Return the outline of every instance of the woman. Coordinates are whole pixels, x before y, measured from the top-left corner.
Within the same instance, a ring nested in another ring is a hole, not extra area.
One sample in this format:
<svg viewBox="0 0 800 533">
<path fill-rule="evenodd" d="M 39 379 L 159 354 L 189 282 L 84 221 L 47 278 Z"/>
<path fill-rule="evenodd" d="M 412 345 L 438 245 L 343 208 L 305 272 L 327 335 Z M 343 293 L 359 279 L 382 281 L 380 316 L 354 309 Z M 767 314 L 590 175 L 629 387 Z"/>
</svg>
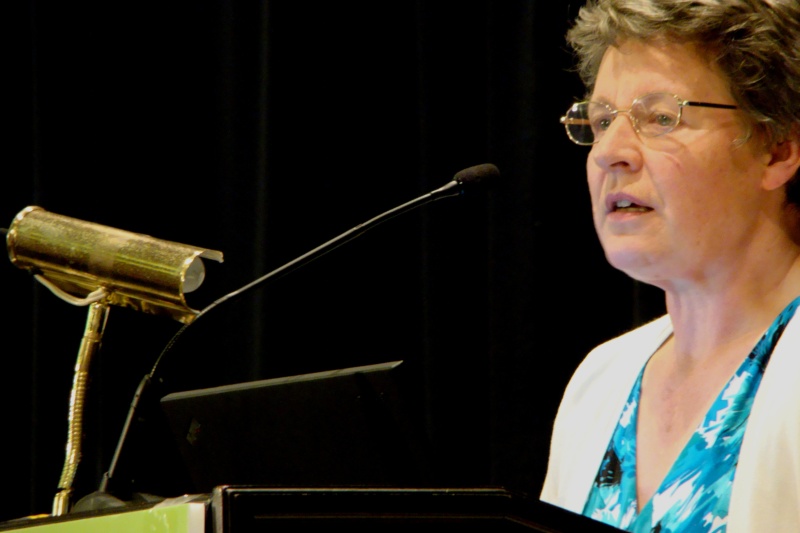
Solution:
<svg viewBox="0 0 800 533">
<path fill-rule="evenodd" d="M 547 477 L 541 499 L 629 531 L 693 532 L 698 531 L 800 531 L 800 317 L 793 321 L 800 294 L 800 196 L 797 185 L 800 162 L 800 3 L 796 0 L 588 0 L 567 38 L 577 53 L 581 76 L 589 92 L 586 101 L 573 105 L 562 120 L 572 141 L 591 147 L 586 164 L 595 228 L 609 263 L 632 277 L 665 291 L 667 315 L 595 348 L 580 365 L 566 390 L 554 426 Z"/>
</svg>

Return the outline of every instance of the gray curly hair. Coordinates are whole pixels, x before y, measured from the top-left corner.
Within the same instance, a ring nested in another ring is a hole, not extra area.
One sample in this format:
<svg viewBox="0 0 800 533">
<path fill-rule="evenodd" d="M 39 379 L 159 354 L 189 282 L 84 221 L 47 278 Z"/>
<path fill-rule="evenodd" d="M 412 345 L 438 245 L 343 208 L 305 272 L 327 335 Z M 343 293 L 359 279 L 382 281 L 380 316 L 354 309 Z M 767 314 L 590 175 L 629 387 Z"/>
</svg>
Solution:
<svg viewBox="0 0 800 533">
<path fill-rule="evenodd" d="M 719 67 L 729 83 L 729 89 L 751 125 L 763 132 L 767 143 L 782 141 L 800 124 L 800 0 L 588 0 L 567 34 L 567 40 L 577 55 L 579 74 L 590 93 L 594 85 L 602 57 L 608 47 L 626 38 L 648 41 L 663 39 L 696 44 Z"/>
</svg>

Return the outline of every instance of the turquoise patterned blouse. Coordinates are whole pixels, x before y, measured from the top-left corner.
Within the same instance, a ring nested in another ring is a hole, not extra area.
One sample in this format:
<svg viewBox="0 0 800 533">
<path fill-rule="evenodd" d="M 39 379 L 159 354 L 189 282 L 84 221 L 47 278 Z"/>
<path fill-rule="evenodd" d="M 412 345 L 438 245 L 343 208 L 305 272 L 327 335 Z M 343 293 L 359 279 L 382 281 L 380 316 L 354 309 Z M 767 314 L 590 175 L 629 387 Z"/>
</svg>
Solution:
<svg viewBox="0 0 800 533">
<path fill-rule="evenodd" d="M 637 533 L 690 533 L 705 532 L 722 533 L 726 531 L 730 494 L 741 445 L 751 407 L 770 356 L 784 329 L 800 303 L 799 296 L 782 311 L 723 389 L 682 451 L 650 501 L 637 514 L 636 483 L 636 431 L 637 411 L 643 370 L 639 375 L 622 413 L 583 510 L 584 515 L 624 530 Z"/>
</svg>

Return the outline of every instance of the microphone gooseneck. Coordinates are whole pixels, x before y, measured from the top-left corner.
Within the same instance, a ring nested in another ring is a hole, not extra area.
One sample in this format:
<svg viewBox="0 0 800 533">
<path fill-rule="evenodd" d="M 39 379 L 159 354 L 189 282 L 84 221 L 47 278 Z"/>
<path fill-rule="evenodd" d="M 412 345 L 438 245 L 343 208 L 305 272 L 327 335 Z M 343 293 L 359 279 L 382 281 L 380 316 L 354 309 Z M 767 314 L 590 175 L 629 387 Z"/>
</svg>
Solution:
<svg viewBox="0 0 800 533">
<path fill-rule="evenodd" d="M 121 451 L 123 443 L 130 428 L 134 413 L 145 390 L 153 379 L 160 362 L 172 348 L 180 337 L 190 325 L 194 324 L 213 309 L 226 302 L 237 299 L 246 293 L 282 276 L 346 243 L 382 222 L 427 203 L 443 198 L 462 195 L 465 190 L 478 184 L 485 184 L 499 177 L 499 170 L 494 164 L 481 164 L 464 169 L 455 174 L 452 180 L 442 187 L 387 211 L 341 234 L 291 261 L 243 286 L 221 297 L 202 309 L 191 323 L 183 325 L 167 344 L 158 357 L 150 371 L 142 380 L 132 402 L 109 470 L 103 477 L 99 492 L 105 492 L 114 473 Z"/>
<path fill-rule="evenodd" d="M 409 210 L 439 199 L 463 194 L 466 188 L 488 183 L 498 178 L 500 174 L 499 169 L 493 164 L 487 163 L 466 168 L 456 173 L 451 181 L 442 187 L 391 209 L 345 232 L 270 272 L 216 300 L 200 311 L 193 323 L 200 319 L 209 312 L 223 303 L 237 299 L 244 294 L 280 277 L 317 258 L 329 252 L 360 235 L 379 224 Z M 190 324 L 185 324 L 172 338 L 156 361 L 150 373 L 152 377 L 159 362 L 175 343 L 180 336 Z"/>
</svg>

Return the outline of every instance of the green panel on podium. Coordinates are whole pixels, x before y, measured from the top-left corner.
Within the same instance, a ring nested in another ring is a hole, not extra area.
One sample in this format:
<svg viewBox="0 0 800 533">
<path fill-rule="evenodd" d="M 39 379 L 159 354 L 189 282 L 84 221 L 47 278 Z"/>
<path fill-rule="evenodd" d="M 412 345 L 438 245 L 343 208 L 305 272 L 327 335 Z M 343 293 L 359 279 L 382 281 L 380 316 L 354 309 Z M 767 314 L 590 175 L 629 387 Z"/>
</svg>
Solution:
<svg viewBox="0 0 800 533">
<path fill-rule="evenodd" d="M 27 533 L 141 533 L 205 533 L 206 503 L 184 503 L 166 506 L 156 506 L 141 510 L 127 511 L 83 518 L 61 517 L 53 518 L 49 517 L 17 521 L 13 524 L 0 525 L 0 531 L 23 531 Z"/>
</svg>

